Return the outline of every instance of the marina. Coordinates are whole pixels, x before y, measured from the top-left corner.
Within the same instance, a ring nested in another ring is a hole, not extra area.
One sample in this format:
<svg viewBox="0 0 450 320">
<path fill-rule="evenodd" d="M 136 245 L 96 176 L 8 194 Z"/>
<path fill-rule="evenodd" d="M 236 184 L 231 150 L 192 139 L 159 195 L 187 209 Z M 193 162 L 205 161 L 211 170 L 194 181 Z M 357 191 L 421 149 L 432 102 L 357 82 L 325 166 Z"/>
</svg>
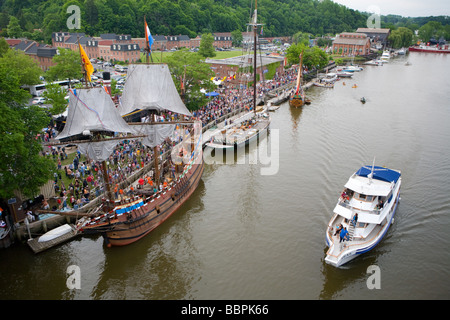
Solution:
<svg viewBox="0 0 450 320">
<path fill-rule="evenodd" d="M 306 92 L 313 103 L 299 108 L 291 108 L 286 100 L 271 116 L 271 132 L 266 141 L 259 141 L 258 148 L 250 149 L 229 165 L 206 164 L 196 192 L 188 199 L 178 213 L 140 241 L 116 250 L 105 246 L 101 236 L 78 237 L 35 256 L 27 246 L 19 246 L 0 251 L 0 258 L 10 263 L 0 265 L 1 274 L 9 276 L 0 279 L 1 297 L 37 299 L 264 299 L 438 299 L 448 296 L 449 278 L 447 248 L 450 243 L 447 230 L 450 186 L 449 181 L 450 164 L 448 160 L 450 131 L 446 122 L 450 115 L 450 101 L 446 90 L 450 85 L 446 72 L 450 66 L 447 56 L 413 52 L 405 56 L 393 58 L 381 68 L 369 66 L 354 74 L 347 86 L 338 80 L 332 90 L 311 87 Z M 343 184 L 356 169 L 371 162 L 375 156 L 377 165 L 399 169 L 402 173 L 402 195 L 395 214 L 395 220 L 383 239 L 375 248 L 340 268 L 336 268 L 325 261 L 328 248 L 324 237 Z M 265 144 L 279 146 L 279 169 L 276 174 L 265 176 L 259 173 L 268 163 L 248 163 L 249 156 L 257 156 Z M 74 264 L 80 267 L 82 282 L 80 291 L 66 288 L 66 268 Z M 367 289 L 368 268 L 374 265 L 381 269 L 382 290 Z M 366 97 L 366 104 L 361 104 L 360 97 Z"/>
</svg>

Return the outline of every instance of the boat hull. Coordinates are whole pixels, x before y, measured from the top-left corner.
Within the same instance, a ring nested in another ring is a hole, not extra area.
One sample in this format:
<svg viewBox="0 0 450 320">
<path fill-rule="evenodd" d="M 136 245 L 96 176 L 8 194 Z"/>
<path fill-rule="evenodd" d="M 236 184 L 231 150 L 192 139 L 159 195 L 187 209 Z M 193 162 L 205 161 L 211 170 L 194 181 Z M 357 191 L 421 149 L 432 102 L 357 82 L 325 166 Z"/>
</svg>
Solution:
<svg viewBox="0 0 450 320">
<path fill-rule="evenodd" d="M 441 49 L 427 48 L 413 47 L 409 47 L 409 51 L 412 52 L 419 52 L 436 53 L 450 53 L 450 49 Z"/>
<path fill-rule="evenodd" d="M 183 204 L 194 192 L 198 186 L 204 169 L 204 163 L 202 160 L 201 163 L 192 165 L 184 179 L 177 184 L 177 187 L 169 188 L 157 197 L 151 200 L 141 207 L 132 212 L 128 219 L 125 216 L 123 220 L 113 224 L 109 230 L 105 232 L 101 232 L 107 246 L 123 246 L 128 245 L 144 237 L 160 225 L 179 209 Z"/>
<path fill-rule="evenodd" d="M 249 144 L 254 141 L 265 132 L 269 130 L 270 124 L 270 120 L 262 120 L 264 121 L 263 125 L 257 127 L 257 131 L 253 134 L 247 135 L 245 138 L 237 140 L 233 139 L 228 140 L 224 139 L 221 143 L 221 141 L 209 143 L 206 143 L 206 146 L 211 149 L 232 149 L 236 150 Z"/>
<path fill-rule="evenodd" d="M 305 104 L 304 100 L 300 97 L 292 97 L 289 99 L 289 103 L 291 107 L 293 107 L 297 108 L 301 107 Z"/>
</svg>

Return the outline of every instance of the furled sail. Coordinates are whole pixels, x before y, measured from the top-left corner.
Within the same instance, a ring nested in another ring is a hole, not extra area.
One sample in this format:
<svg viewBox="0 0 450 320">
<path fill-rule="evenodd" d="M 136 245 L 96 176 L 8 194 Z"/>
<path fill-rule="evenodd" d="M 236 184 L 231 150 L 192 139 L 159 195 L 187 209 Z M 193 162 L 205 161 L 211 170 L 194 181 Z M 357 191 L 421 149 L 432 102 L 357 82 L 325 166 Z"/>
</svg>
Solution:
<svg viewBox="0 0 450 320">
<path fill-rule="evenodd" d="M 145 135 L 145 137 L 141 140 L 142 144 L 148 147 L 152 148 L 158 145 L 162 144 L 167 137 L 171 136 L 174 131 L 176 126 L 173 124 L 158 124 L 152 125 L 145 124 L 141 125 L 133 125 L 132 127 L 134 134 L 139 135 Z"/>
<path fill-rule="evenodd" d="M 81 143 L 77 143 L 78 150 L 83 154 L 96 161 L 103 161 L 107 160 L 112 153 L 113 153 L 115 148 L 122 140 L 115 139 L 117 140 L 96 141 Z"/>
<path fill-rule="evenodd" d="M 105 90 L 100 88 L 78 89 L 75 92 L 70 89 L 69 96 L 69 100 L 68 113 L 65 126 L 56 139 L 62 139 L 81 134 L 87 130 L 91 132 L 104 131 L 126 133 L 131 133 L 131 128 L 119 114 L 111 98 Z"/>
<path fill-rule="evenodd" d="M 170 111 L 185 115 L 192 115 L 184 104 L 176 88 L 168 67 L 166 64 L 136 64 L 128 66 L 128 73 L 120 103 L 118 108 L 121 116 L 125 115 L 137 109 L 143 110 L 148 109 L 155 109 L 165 111 Z"/>
</svg>

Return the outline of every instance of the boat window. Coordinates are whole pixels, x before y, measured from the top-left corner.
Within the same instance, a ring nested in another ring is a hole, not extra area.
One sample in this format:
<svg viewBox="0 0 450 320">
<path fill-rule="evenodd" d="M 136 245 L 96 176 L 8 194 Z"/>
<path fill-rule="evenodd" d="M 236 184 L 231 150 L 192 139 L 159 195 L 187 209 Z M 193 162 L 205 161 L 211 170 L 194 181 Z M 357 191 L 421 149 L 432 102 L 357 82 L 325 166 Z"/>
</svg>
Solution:
<svg viewBox="0 0 450 320">
<path fill-rule="evenodd" d="M 363 194 L 356 194 L 355 197 L 357 199 L 363 201 L 371 202 L 376 197 L 372 196 Z"/>
<path fill-rule="evenodd" d="M 358 222 L 358 226 L 356 227 L 361 228 L 365 228 L 367 226 L 366 223 Z"/>
</svg>

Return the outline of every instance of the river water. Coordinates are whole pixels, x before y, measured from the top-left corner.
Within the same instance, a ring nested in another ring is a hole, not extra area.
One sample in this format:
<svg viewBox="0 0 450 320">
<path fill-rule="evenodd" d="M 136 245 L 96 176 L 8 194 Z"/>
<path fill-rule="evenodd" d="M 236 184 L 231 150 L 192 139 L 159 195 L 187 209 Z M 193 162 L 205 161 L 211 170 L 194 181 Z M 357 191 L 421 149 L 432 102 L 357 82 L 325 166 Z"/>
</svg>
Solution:
<svg viewBox="0 0 450 320">
<path fill-rule="evenodd" d="M 336 82 L 334 89 L 312 88 L 306 92 L 312 103 L 300 109 L 291 109 L 286 102 L 272 114 L 271 134 L 230 164 L 212 164 L 210 158 L 197 191 L 174 216 L 145 238 L 129 246 L 117 248 L 105 248 L 102 237 L 83 237 L 36 255 L 25 245 L 18 244 L 0 251 L 0 299 L 193 299 L 252 299 L 295 300 L 312 299 L 450 299 L 450 293 L 450 102 L 450 55 L 411 53 L 406 56 L 391 59 L 390 63 L 380 67 L 367 66 L 352 78 Z M 338 197 L 350 175 L 362 165 L 371 165 L 375 158 L 375 164 L 402 170 L 401 199 L 394 222 L 386 237 L 376 248 L 339 269 L 325 264 L 325 231 Z M 79 267 L 80 289 L 69 289 L 67 268 L 73 265 Z M 377 267 L 379 288 L 369 289 L 372 266 Z M 258 152 L 267 146 L 271 149 L 264 159 Z M 364 96 L 368 102 L 362 104 L 359 99 Z"/>
</svg>

